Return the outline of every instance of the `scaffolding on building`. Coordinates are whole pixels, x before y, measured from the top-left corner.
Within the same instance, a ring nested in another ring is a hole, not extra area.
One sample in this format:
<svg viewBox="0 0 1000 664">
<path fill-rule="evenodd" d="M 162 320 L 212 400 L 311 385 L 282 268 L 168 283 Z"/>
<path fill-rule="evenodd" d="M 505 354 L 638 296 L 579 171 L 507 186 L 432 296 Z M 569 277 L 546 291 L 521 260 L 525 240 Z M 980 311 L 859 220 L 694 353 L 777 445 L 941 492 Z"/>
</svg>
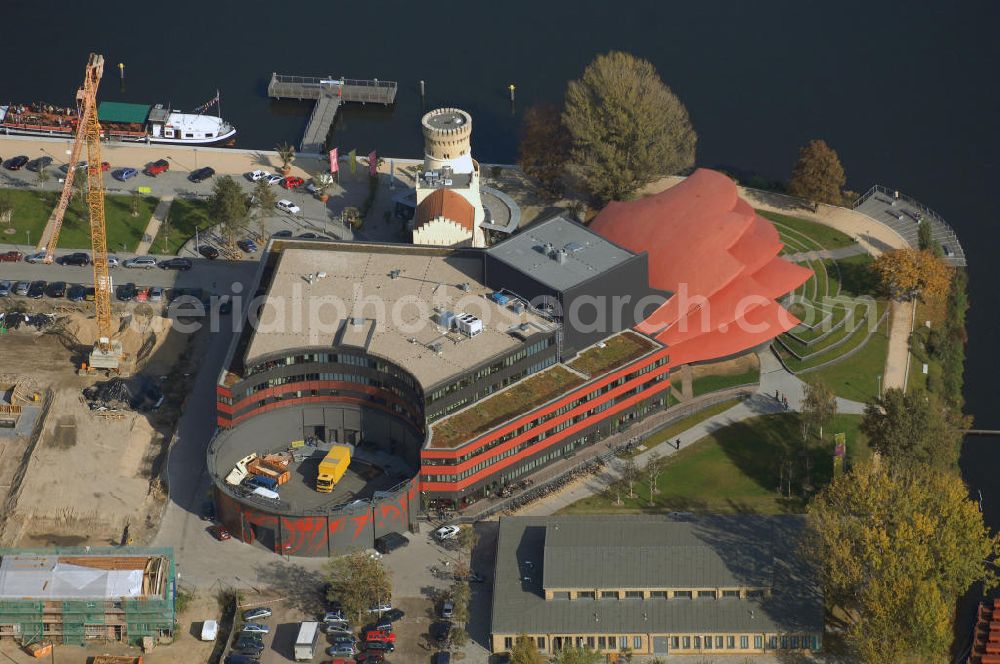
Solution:
<svg viewBox="0 0 1000 664">
<path fill-rule="evenodd" d="M 176 577 L 173 551 L 169 548 L 116 547 L 106 548 L 64 547 L 47 549 L 0 549 L 0 568 L 7 557 L 49 559 L 55 557 L 70 564 L 80 564 L 93 559 L 97 569 L 115 570 L 128 568 L 116 566 L 116 560 L 127 566 L 129 559 L 148 558 L 144 567 L 141 593 L 135 596 L 71 597 L 25 597 L 3 596 L 0 586 L 0 638 L 12 638 L 25 646 L 45 640 L 59 643 L 79 645 L 91 640 L 119 641 L 140 645 L 147 636 L 156 641 L 164 637 L 173 637 L 176 597 Z"/>
</svg>

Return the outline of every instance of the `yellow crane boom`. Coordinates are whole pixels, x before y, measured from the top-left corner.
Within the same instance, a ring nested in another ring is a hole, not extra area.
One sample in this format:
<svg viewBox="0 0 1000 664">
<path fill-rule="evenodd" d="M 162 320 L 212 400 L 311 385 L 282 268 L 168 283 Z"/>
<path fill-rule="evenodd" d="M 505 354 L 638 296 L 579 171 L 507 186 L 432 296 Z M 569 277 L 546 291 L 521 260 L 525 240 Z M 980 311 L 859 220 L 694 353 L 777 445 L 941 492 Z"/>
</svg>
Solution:
<svg viewBox="0 0 1000 664">
<path fill-rule="evenodd" d="M 111 308 L 111 281 L 109 275 L 104 202 L 104 187 L 100 153 L 101 131 L 98 119 L 96 93 L 103 73 L 104 56 L 90 53 L 83 84 L 77 91 L 76 98 L 80 119 L 71 152 L 70 161 L 61 195 L 48 224 L 49 235 L 46 245 L 46 264 L 53 261 L 65 212 L 71 198 L 76 167 L 85 143 L 87 152 L 87 202 L 89 211 L 90 231 L 92 245 L 96 314 L 99 335 L 98 344 L 103 348 L 107 348 L 112 331 Z"/>
</svg>

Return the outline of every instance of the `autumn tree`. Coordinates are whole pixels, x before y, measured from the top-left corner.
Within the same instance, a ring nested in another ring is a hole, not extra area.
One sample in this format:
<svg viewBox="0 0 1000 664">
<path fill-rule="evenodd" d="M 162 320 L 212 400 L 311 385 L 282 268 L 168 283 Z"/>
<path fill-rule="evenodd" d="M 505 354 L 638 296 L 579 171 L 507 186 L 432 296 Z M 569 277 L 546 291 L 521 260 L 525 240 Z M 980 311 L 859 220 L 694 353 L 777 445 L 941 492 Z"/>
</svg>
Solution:
<svg viewBox="0 0 1000 664">
<path fill-rule="evenodd" d="M 231 246 L 235 244 L 236 235 L 239 233 L 249 216 L 249 201 L 242 188 L 232 177 L 227 175 L 217 179 L 213 186 L 213 193 L 209 200 L 209 211 L 214 221 L 221 225 L 223 234 L 227 243 Z"/>
<path fill-rule="evenodd" d="M 351 554 L 330 559 L 325 566 L 324 575 L 329 587 L 327 599 L 340 602 L 346 614 L 357 618 L 359 625 L 367 614 L 370 608 L 382 602 L 390 602 L 392 590 L 390 573 L 379 559 L 375 559 L 363 552 L 356 552 Z"/>
<path fill-rule="evenodd" d="M 880 397 L 873 400 L 866 405 L 859 429 L 867 436 L 871 447 L 888 458 L 898 462 L 926 464 L 943 469 L 953 468 L 957 460 L 962 436 L 960 429 L 968 427 L 968 418 L 954 413 L 934 394 L 918 390 L 906 392 L 897 388 L 890 388 Z"/>
<path fill-rule="evenodd" d="M 967 488 L 956 474 L 921 465 L 899 466 L 877 457 L 872 462 L 858 465 L 849 473 L 836 478 L 811 503 L 808 516 L 809 530 L 802 552 L 816 564 L 827 604 L 848 622 L 847 635 L 865 663 L 904 661 L 911 657 L 942 657 L 952 641 L 952 621 L 956 599 L 978 581 L 983 581 L 988 591 L 997 581 L 990 561 L 1000 552 L 998 537 L 990 534 L 975 503 L 968 498 Z"/>
<path fill-rule="evenodd" d="M 570 155 L 571 142 L 569 134 L 562 122 L 559 109 L 550 103 L 529 107 L 522 122 L 519 152 L 519 162 L 524 173 L 538 182 L 540 187 L 545 194 L 553 198 L 560 197 L 564 190 L 563 178 Z"/>
<path fill-rule="evenodd" d="M 830 387 L 821 380 L 817 379 L 805 383 L 805 392 L 800 411 L 803 424 L 803 435 L 807 434 L 810 429 L 814 427 L 819 430 L 821 437 L 823 427 L 833 419 L 837 412 L 836 396 Z"/>
<path fill-rule="evenodd" d="M 885 253 L 876 258 L 874 268 L 885 291 L 894 298 L 911 299 L 918 297 L 925 301 L 932 301 L 946 296 L 949 290 L 953 269 L 942 259 L 936 256 L 929 250 L 918 250 L 910 248 L 904 248 Z"/>
<path fill-rule="evenodd" d="M 510 664 L 544 664 L 544 658 L 536 646 L 534 639 L 524 634 L 520 634 L 516 639 L 513 647 L 510 652 Z"/>
<path fill-rule="evenodd" d="M 562 118 L 571 140 L 570 161 L 572 172 L 581 178 L 591 195 L 603 202 L 624 199 L 645 185 L 664 176 L 677 173 L 694 165 L 696 137 L 686 109 L 678 98 L 663 82 L 651 62 L 623 52 L 611 52 L 599 56 L 586 68 L 581 79 L 569 83 Z"/>
<path fill-rule="evenodd" d="M 845 174 L 837 153 L 822 140 L 817 139 L 811 141 L 800 149 L 798 160 L 793 168 L 792 174 L 788 184 L 788 192 L 794 196 L 806 199 L 814 204 L 823 203 L 839 206 L 842 202 L 842 190 L 846 182 Z"/>
</svg>

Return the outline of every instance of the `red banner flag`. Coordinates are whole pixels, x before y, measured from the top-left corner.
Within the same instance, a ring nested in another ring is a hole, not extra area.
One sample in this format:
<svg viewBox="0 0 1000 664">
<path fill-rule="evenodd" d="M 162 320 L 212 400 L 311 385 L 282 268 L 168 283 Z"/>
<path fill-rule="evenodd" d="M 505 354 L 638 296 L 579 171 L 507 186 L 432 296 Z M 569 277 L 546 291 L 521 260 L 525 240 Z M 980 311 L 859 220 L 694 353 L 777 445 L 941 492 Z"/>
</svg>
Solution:
<svg viewBox="0 0 1000 664">
<path fill-rule="evenodd" d="M 338 148 L 333 148 L 329 153 L 330 174 L 334 174 L 337 173 L 339 169 L 338 152 Z"/>
<path fill-rule="evenodd" d="M 369 174 L 371 177 L 375 177 L 377 173 L 377 158 L 376 151 L 374 150 L 369 153 L 368 157 L 369 165 Z"/>
</svg>

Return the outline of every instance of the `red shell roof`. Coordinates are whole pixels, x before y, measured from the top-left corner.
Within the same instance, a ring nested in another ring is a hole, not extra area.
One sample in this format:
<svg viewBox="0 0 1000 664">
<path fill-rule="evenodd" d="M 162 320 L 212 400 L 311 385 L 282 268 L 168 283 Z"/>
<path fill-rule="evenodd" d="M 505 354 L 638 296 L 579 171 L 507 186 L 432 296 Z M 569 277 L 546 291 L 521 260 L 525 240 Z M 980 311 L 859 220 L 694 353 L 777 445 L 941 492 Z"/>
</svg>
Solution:
<svg viewBox="0 0 1000 664">
<path fill-rule="evenodd" d="M 735 183 L 724 174 L 701 168 L 679 184 L 656 195 L 629 202 L 612 202 L 595 218 L 590 227 L 605 238 L 635 252 L 648 252 L 650 286 L 675 293 L 635 329 L 652 336 L 671 347 L 671 364 L 677 365 L 725 357 L 753 348 L 796 326 L 800 322 L 774 300 L 797 288 L 811 276 L 812 271 L 778 257 L 783 244 L 774 226 L 757 214 L 747 202 L 739 198 Z"/>
</svg>

